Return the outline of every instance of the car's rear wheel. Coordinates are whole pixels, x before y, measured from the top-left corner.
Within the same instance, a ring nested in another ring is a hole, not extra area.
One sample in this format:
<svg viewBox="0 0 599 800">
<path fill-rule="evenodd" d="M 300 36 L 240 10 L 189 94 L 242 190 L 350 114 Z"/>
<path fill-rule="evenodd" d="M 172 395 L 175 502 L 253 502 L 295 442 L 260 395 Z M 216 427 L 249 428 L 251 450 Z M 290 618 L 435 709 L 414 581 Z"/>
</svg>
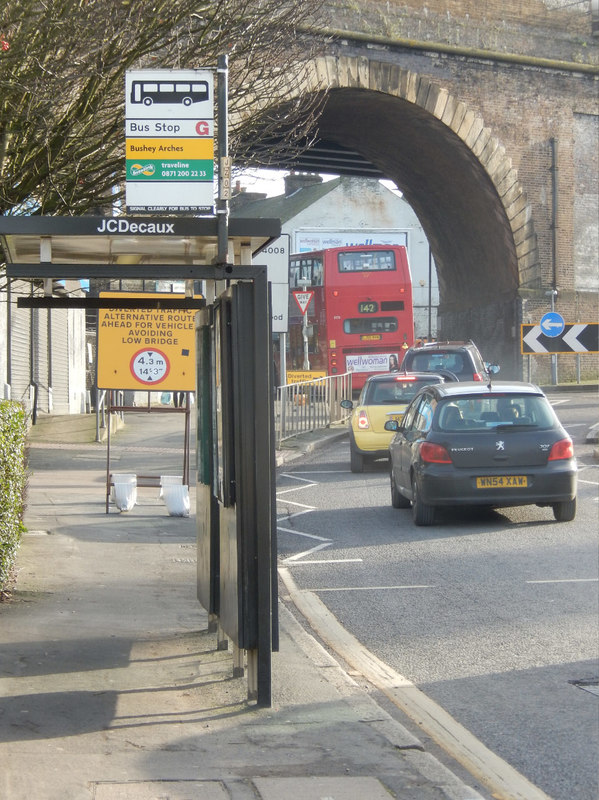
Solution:
<svg viewBox="0 0 599 800">
<path fill-rule="evenodd" d="M 359 473 L 363 472 L 364 468 L 364 456 L 360 453 L 352 448 L 350 448 L 350 467 L 351 471 L 355 473 Z"/>
<path fill-rule="evenodd" d="M 414 478 L 412 481 L 412 507 L 414 523 L 418 526 L 428 526 L 433 524 L 435 515 L 435 507 L 422 502 L 418 490 L 417 482 Z"/>
<path fill-rule="evenodd" d="M 574 520 L 576 513 L 576 497 L 572 500 L 555 503 L 552 506 L 554 516 L 556 521 L 561 522 L 568 522 Z"/>
<path fill-rule="evenodd" d="M 401 494 L 398 489 L 396 485 L 394 477 L 392 467 L 390 473 L 391 495 L 391 503 L 393 508 L 408 508 L 410 505 L 410 501 Z"/>
</svg>

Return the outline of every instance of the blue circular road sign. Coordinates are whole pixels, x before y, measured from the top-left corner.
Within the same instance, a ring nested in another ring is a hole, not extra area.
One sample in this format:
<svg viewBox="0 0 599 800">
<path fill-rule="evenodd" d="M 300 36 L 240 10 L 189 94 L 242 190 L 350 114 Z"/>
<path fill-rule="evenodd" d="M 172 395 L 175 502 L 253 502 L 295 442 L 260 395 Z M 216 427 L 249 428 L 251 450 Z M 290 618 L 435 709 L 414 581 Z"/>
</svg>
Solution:
<svg viewBox="0 0 599 800">
<path fill-rule="evenodd" d="M 548 337 L 556 337 L 561 335 L 565 327 L 565 323 L 563 317 L 557 312 L 551 312 L 544 314 L 540 322 L 541 332 Z"/>
</svg>

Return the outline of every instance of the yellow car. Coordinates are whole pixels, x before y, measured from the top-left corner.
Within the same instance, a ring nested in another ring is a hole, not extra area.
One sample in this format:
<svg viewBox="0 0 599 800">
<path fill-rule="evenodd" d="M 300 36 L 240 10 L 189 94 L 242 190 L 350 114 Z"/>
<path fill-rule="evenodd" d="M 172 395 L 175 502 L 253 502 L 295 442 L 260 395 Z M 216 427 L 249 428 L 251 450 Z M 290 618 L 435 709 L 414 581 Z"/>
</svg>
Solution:
<svg viewBox="0 0 599 800">
<path fill-rule="evenodd" d="M 437 374 L 412 372 L 406 373 L 377 373 L 366 380 L 356 404 L 349 400 L 341 400 L 341 407 L 352 410 L 350 422 L 350 464 L 352 472 L 363 472 L 365 460 L 389 457 L 389 445 L 394 434 L 383 427 L 388 420 L 401 420 L 408 404 L 419 390 L 426 385 L 445 382 L 443 376 Z"/>
</svg>

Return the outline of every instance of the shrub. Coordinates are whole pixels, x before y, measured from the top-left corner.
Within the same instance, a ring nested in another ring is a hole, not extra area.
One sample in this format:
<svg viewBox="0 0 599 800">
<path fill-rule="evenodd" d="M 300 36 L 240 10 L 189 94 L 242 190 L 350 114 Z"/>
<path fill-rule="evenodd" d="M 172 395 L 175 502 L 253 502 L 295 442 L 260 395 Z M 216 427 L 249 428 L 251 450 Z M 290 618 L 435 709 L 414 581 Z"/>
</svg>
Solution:
<svg viewBox="0 0 599 800">
<path fill-rule="evenodd" d="M 6 591 L 11 577 L 22 533 L 24 529 L 23 520 L 27 476 L 26 471 L 26 419 L 24 409 L 19 403 L 8 401 L 0 401 L 0 599 Z"/>
</svg>

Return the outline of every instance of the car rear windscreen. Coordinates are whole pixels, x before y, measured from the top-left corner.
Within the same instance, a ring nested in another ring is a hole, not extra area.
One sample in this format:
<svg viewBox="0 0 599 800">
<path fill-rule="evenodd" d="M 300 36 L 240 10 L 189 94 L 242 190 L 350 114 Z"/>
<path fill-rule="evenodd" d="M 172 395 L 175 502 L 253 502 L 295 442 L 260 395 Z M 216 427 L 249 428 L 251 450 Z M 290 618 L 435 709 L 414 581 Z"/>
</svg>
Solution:
<svg viewBox="0 0 599 800">
<path fill-rule="evenodd" d="M 495 394 L 489 395 L 480 395 L 459 397 L 448 399 L 438 407 L 435 427 L 439 430 L 450 431 L 459 430 L 474 431 L 479 430 L 483 431 L 499 426 L 506 428 L 532 427 L 544 429 L 553 427 L 557 421 L 550 405 L 544 396 L 537 395 Z"/>
<path fill-rule="evenodd" d="M 387 381 L 380 381 L 372 382 L 369 388 L 368 394 L 365 400 L 365 405 L 409 403 L 415 395 L 422 387 L 430 384 L 440 382 L 437 380 L 427 379 L 403 380 L 400 378 L 393 378 Z"/>
<path fill-rule="evenodd" d="M 432 372 L 437 372 L 440 370 L 449 370 L 457 375 L 467 373 L 472 374 L 472 369 L 466 358 L 459 352 L 425 352 L 415 354 L 410 364 L 406 365 L 407 369 L 417 372 L 421 371 Z"/>
</svg>

